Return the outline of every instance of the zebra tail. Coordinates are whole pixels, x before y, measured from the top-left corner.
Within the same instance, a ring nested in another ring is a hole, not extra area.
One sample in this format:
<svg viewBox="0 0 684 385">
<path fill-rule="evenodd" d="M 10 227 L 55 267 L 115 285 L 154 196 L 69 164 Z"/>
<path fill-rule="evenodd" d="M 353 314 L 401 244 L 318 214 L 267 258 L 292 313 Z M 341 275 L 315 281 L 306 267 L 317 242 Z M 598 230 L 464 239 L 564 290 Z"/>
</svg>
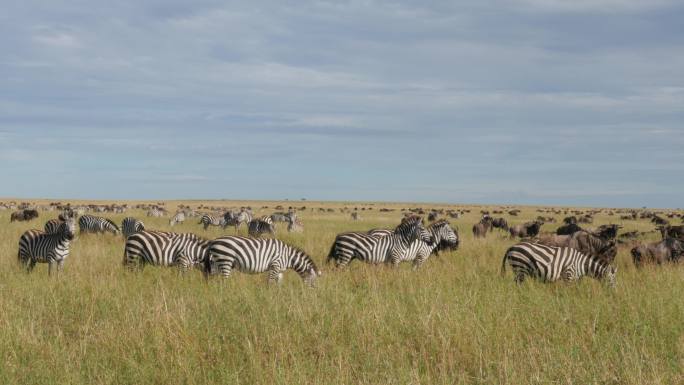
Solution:
<svg viewBox="0 0 684 385">
<path fill-rule="evenodd" d="M 211 273 L 211 256 L 208 250 L 203 257 L 203 275 L 205 279 L 205 281 L 208 281 L 209 276 Z"/>
<path fill-rule="evenodd" d="M 501 276 L 504 276 L 505 274 L 506 261 L 507 261 L 508 254 L 506 253 L 503 258 L 503 259 L 500 272 Z"/>
</svg>

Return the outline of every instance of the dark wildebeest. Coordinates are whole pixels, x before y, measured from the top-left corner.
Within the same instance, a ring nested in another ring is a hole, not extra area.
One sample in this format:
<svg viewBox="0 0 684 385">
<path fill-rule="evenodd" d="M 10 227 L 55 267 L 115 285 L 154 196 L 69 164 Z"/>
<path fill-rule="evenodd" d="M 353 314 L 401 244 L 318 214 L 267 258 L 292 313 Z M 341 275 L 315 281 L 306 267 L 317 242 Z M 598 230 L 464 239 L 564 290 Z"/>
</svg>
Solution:
<svg viewBox="0 0 684 385">
<path fill-rule="evenodd" d="M 651 222 L 655 223 L 657 225 L 669 225 L 669 221 L 657 215 L 653 215 L 652 219 L 651 217 Z"/>
<path fill-rule="evenodd" d="M 569 247 L 577 250 L 587 255 L 598 258 L 609 263 L 613 262 L 617 254 L 617 247 L 614 240 L 605 240 L 586 231 L 580 231 L 570 235 L 546 235 L 535 239 L 535 242 L 549 246 L 562 247 Z"/>
<path fill-rule="evenodd" d="M 491 230 L 492 226 L 492 218 L 488 215 L 484 215 L 480 221 L 474 225 L 472 230 L 475 238 L 485 237 L 487 233 Z"/>
<path fill-rule="evenodd" d="M 37 210 L 33 209 L 25 209 L 23 210 L 15 212 L 11 214 L 10 222 L 18 221 L 29 221 L 31 220 L 39 217 L 39 214 Z"/>
<path fill-rule="evenodd" d="M 669 237 L 674 238 L 681 241 L 684 241 L 684 225 L 676 226 L 664 225 L 662 226 L 658 226 L 657 229 L 660 230 L 663 240 Z"/>
<path fill-rule="evenodd" d="M 564 217 L 563 222 L 566 224 L 577 224 L 577 218 L 574 216 Z"/>
<path fill-rule="evenodd" d="M 659 242 L 643 244 L 633 248 L 631 252 L 635 266 L 640 267 L 645 264 L 655 264 L 660 265 L 666 262 L 679 262 L 684 252 L 684 243 L 678 240 L 672 238 L 668 238 Z"/>
<path fill-rule="evenodd" d="M 571 235 L 575 233 L 575 232 L 582 231 L 582 228 L 576 224 L 572 223 L 571 224 L 567 224 L 559 227 L 556 231 L 557 236 L 558 235 Z"/>
<path fill-rule="evenodd" d="M 529 237 L 536 237 L 540 230 L 543 223 L 539 221 L 532 221 L 534 222 L 529 222 L 511 227 L 509 229 L 510 236 L 514 238 L 516 237 L 520 238 Z"/>
<path fill-rule="evenodd" d="M 622 226 L 615 224 L 611 224 L 607 225 L 600 225 L 597 229 L 593 231 L 593 234 L 605 240 L 611 240 L 617 238 L 618 229 L 622 228 Z"/>
<path fill-rule="evenodd" d="M 492 221 L 492 227 L 497 228 L 504 231 L 508 231 L 508 225 L 507 221 L 503 218 L 494 218 Z"/>
</svg>

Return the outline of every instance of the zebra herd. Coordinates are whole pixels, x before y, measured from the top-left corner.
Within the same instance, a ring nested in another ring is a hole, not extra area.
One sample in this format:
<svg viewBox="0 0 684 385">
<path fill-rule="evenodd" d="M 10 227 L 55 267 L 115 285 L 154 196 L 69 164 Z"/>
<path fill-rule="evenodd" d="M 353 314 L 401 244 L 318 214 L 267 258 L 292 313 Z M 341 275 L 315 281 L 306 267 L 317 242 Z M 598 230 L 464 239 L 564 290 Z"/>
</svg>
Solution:
<svg viewBox="0 0 684 385">
<path fill-rule="evenodd" d="M 194 267 L 202 269 L 205 276 L 218 275 L 229 277 L 234 269 L 247 273 L 268 273 L 268 282 L 280 283 L 284 271 L 290 269 L 299 274 L 305 284 L 312 286 L 321 273 L 309 254 L 276 238 L 259 238 L 263 234 L 275 235 L 274 221 L 286 221 L 290 227 L 300 222 L 294 213 L 253 218 L 248 211 L 237 213 L 229 212 L 222 216 L 202 215 L 199 222 L 206 229 L 210 226 L 235 226 L 237 231 L 241 223 L 247 223 L 249 237 L 239 236 L 224 236 L 214 239 L 205 239 L 195 234 L 150 230 L 138 218 L 124 217 L 120 229 L 112 220 L 84 214 L 77 220 L 81 233 L 103 233 L 122 234 L 125 240 L 123 265 L 132 269 L 146 265 L 165 266 L 177 266 L 182 272 Z M 431 255 L 445 249 L 457 250 L 460 242 L 458 234 L 446 220 L 438 220 L 425 227 L 421 216 L 406 216 L 395 229 L 375 229 L 365 232 L 348 232 L 337 234 L 326 259 L 340 269 L 355 259 L 368 264 L 385 264 L 396 266 L 403 262 L 411 262 L 414 269 L 419 269 Z M 505 254 L 501 268 L 502 274 L 510 264 L 518 284 L 528 276 L 545 281 L 565 280 L 572 281 L 586 275 L 615 284 L 616 268 L 600 258 L 582 253 L 573 248 L 548 246 L 539 243 L 523 242 L 510 247 Z M 69 253 L 70 244 L 74 240 L 77 215 L 73 212 L 65 212 L 56 219 L 48 220 L 43 230 L 28 230 L 19 239 L 18 260 L 30 272 L 37 263 L 49 263 L 48 273 L 61 270 Z M 185 217 L 180 211 L 169 224 L 180 223 L 176 217 Z"/>
</svg>

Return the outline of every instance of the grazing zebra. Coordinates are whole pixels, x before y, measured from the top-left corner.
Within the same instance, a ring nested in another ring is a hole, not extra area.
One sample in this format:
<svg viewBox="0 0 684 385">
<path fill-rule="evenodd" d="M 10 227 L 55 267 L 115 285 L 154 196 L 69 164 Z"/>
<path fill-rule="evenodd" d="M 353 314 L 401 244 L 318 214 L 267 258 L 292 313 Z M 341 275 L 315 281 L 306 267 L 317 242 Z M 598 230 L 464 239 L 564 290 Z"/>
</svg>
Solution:
<svg viewBox="0 0 684 385">
<path fill-rule="evenodd" d="M 32 271 L 36 263 L 49 263 L 48 274 L 51 275 L 53 266 L 56 267 L 57 272 L 61 271 L 65 260 L 69 254 L 70 241 L 73 240 L 75 232 L 75 217 L 69 216 L 62 222 L 54 233 L 45 233 L 38 230 L 29 230 L 23 233 L 19 240 L 18 257 L 19 262 L 25 266 L 28 272 Z"/>
<path fill-rule="evenodd" d="M 199 223 L 197 224 L 203 224 L 205 231 L 210 226 L 218 226 L 225 227 L 225 218 L 223 217 L 216 217 L 212 215 L 208 214 L 203 214 L 200 219 Z"/>
<path fill-rule="evenodd" d="M 184 222 L 186 218 L 185 213 L 181 211 L 182 212 L 178 212 L 170 219 L 169 224 L 172 227 L 177 224 L 182 223 Z"/>
<path fill-rule="evenodd" d="M 272 220 L 270 216 L 265 216 L 261 218 L 252 220 L 248 224 L 248 235 L 255 237 L 259 237 L 260 235 L 268 233 L 268 234 L 275 235 L 275 227 Z"/>
<path fill-rule="evenodd" d="M 506 251 L 502 263 L 501 270 L 502 276 L 505 272 L 506 263 L 511 265 L 517 283 L 522 283 L 527 275 L 549 283 L 561 279 L 567 281 L 574 281 L 586 275 L 602 280 L 606 280 L 610 286 L 615 287 L 617 269 L 601 259 L 588 256 L 572 248 L 566 247 L 555 247 L 526 242 L 522 242 L 513 246 Z"/>
<path fill-rule="evenodd" d="M 111 232 L 116 235 L 120 232 L 119 228 L 114 222 L 110 220 L 105 218 L 88 215 L 82 215 L 79 220 L 79 227 L 81 233 L 103 233 L 107 231 Z"/>
<path fill-rule="evenodd" d="M 145 230 L 145 227 L 143 222 L 132 217 L 127 217 L 123 219 L 121 229 L 124 237 L 128 237 L 132 234 Z"/>
<path fill-rule="evenodd" d="M 155 231 L 149 231 L 143 230 L 129 236 L 126 241 L 124 255 L 124 265 L 131 268 L 137 266 L 142 267 L 147 264 L 161 266 L 168 266 L 177 265 L 182 271 L 186 270 L 190 267 L 198 264 L 202 261 L 205 255 L 209 241 L 190 233 L 186 233 L 182 234 L 178 233 Z"/>
<path fill-rule="evenodd" d="M 344 233 L 337 236 L 328 255 L 327 261 L 335 260 L 337 268 L 345 265 L 355 258 L 370 264 L 391 263 L 396 266 L 405 256 L 411 243 L 418 239 L 431 245 L 434 241 L 433 236 L 423 227 L 421 217 L 411 217 L 402 222 L 390 236 L 379 237 L 357 232 Z"/>
<path fill-rule="evenodd" d="M 442 219 L 431 224 L 427 229 L 432 235 L 435 243 L 429 244 L 419 239 L 413 241 L 405 254 L 400 261 L 413 261 L 413 268 L 417 270 L 433 253 L 437 255 L 439 251 L 445 249 L 457 249 L 459 244 L 459 237 L 457 232 L 452 229 L 448 221 Z M 392 230 L 382 229 L 373 229 L 368 232 L 368 234 L 377 238 L 384 237 L 392 234 Z"/>
<path fill-rule="evenodd" d="M 165 215 L 164 211 L 157 208 L 153 208 L 149 210 L 148 210 L 146 214 L 149 217 L 162 217 Z"/>
<path fill-rule="evenodd" d="M 307 286 L 313 286 L 316 278 L 321 275 L 310 256 L 300 249 L 286 244 L 278 239 L 270 238 L 260 239 L 235 236 L 226 236 L 210 241 L 207 258 L 204 259 L 205 277 L 210 273 L 211 263 L 214 263 L 217 269 L 223 277 L 228 278 L 233 269 L 252 274 L 268 272 L 268 283 L 280 283 L 284 270 L 291 269 L 298 273 Z"/>
<path fill-rule="evenodd" d="M 240 227 L 242 223 L 249 223 L 253 219 L 252 215 L 249 211 L 243 210 L 236 214 L 235 212 L 231 211 L 226 212 L 224 215 L 225 224 L 224 222 L 224 228 L 228 226 L 234 226 L 236 233 L 238 232 Z"/>
</svg>

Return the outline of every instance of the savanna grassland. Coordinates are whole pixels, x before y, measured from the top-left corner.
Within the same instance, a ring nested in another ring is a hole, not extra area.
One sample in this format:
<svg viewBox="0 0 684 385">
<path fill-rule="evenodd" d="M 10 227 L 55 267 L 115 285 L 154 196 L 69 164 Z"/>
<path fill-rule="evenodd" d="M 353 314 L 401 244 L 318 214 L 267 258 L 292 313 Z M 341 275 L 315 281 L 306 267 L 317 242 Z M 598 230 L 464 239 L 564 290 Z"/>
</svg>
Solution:
<svg viewBox="0 0 684 385">
<path fill-rule="evenodd" d="M 306 288 L 296 274 L 288 271 L 281 286 L 266 286 L 266 276 L 235 273 L 228 280 L 212 279 L 207 284 L 198 270 L 182 275 L 174 269 L 149 268 L 133 273 L 122 268 L 123 237 L 103 234 L 78 236 L 60 277 L 47 277 L 47 265 L 41 264 L 29 275 L 16 264 L 17 242 L 22 231 L 39 227 L 58 214 L 43 212 L 38 220 L 9 224 L 10 211 L 0 211 L 0 384 L 428 384 L 684 384 L 684 266 L 636 269 L 632 265 L 628 246 L 621 247 L 617 258 L 618 278 L 616 290 L 589 278 L 574 284 L 542 284 L 528 280 L 518 288 L 510 274 L 500 277 L 501 256 L 514 241 L 496 230 L 485 239 L 473 239 L 471 227 L 480 218 L 479 207 L 469 207 L 472 212 L 450 222 L 460 230 L 461 248 L 430 258 L 418 272 L 408 264 L 396 269 L 353 262 L 348 269 L 337 271 L 323 262 L 337 232 L 395 226 L 401 218 L 400 208 L 418 206 L 391 204 L 347 204 L 351 207 L 374 207 L 374 211 L 362 211 L 362 221 L 351 221 L 348 213 L 311 211 L 319 207 L 341 208 L 344 204 L 304 202 L 309 209 L 298 213 L 306 228 L 303 234 L 290 234 L 279 224 L 277 237 L 308 251 L 323 271 L 315 289 Z M 125 214 L 102 214 L 118 223 L 128 214 L 143 219 L 148 229 L 169 229 L 168 218 L 147 218 L 140 210 L 130 210 Z M 623 221 L 605 214 L 597 215 L 593 227 L 606 223 L 624 224 L 622 231 L 654 229 L 647 220 Z M 203 230 L 194 217 L 173 229 L 213 237 L 233 232 L 232 228 Z M 523 207 L 519 217 L 504 216 L 512 225 L 536 218 L 535 208 Z M 273 213 L 276 202 L 251 202 L 257 215 Z M 246 202 L 213 202 L 209 205 L 240 206 Z M 541 231 L 553 231 L 559 224 L 545 224 Z M 396 208 L 395 212 L 381 213 L 379 207 Z M 661 235 L 651 232 L 646 239 L 657 240 Z M 181 202 L 167 202 L 169 209 Z M 183 202 L 195 207 L 202 202 Z"/>
</svg>

